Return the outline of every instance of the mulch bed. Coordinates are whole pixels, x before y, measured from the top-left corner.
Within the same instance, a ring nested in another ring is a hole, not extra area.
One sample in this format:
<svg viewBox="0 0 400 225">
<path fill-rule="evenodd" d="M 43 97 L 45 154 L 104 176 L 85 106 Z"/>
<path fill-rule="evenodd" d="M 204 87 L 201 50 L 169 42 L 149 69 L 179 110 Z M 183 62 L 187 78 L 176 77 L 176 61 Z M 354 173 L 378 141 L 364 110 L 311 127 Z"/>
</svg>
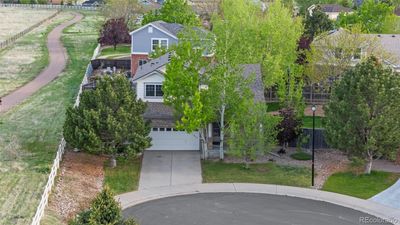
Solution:
<svg viewBox="0 0 400 225">
<path fill-rule="evenodd" d="M 328 177 L 334 173 L 347 170 L 350 163 L 346 155 L 341 152 L 337 150 L 329 149 L 320 149 L 315 151 L 315 169 L 316 173 L 315 182 L 315 188 L 321 189 Z M 276 163 L 280 165 L 291 166 L 295 166 L 306 167 L 311 168 L 311 160 L 303 161 L 294 159 L 289 156 L 297 151 L 295 148 L 288 148 L 286 154 L 276 156 L 279 149 L 275 149 L 275 150 L 271 152 L 275 154 L 269 154 L 257 157 L 258 158 L 251 163 L 266 163 L 272 160 Z M 232 163 L 240 163 L 243 161 L 236 157 L 230 156 L 226 156 L 223 162 Z"/>
<path fill-rule="evenodd" d="M 92 155 L 80 152 L 67 151 L 63 157 L 63 160 L 60 166 L 59 174 L 57 178 L 55 186 L 49 200 L 49 210 L 53 211 L 65 222 L 69 221 L 72 218 L 79 212 L 89 207 L 90 203 L 98 193 L 102 190 L 104 177 L 103 164 L 108 157 Z"/>
</svg>

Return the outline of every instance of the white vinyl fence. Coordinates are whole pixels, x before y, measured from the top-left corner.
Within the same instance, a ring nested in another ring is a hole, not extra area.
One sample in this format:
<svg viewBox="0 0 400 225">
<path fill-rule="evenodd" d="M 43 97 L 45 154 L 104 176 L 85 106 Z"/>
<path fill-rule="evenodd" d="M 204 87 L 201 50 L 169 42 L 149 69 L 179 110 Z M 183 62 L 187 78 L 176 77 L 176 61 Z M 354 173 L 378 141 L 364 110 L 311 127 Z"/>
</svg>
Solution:
<svg viewBox="0 0 400 225">
<path fill-rule="evenodd" d="M 4 48 L 12 44 L 18 39 L 34 29 L 35 28 L 39 26 L 45 22 L 55 17 L 60 11 L 58 11 L 56 12 L 47 18 L 35 24 L 20 32 L 16 34 L 2 42 L 0 42 L 0 49 Z"/>
<path fill-rule="evenodd" d="M 2 3 L 1 2 L 0 7 L 17 7 L 22 8 L 41 9 L 49 9 L 66 10 L 64 9 L 71 10 L 84 10 L 93 11 L 98 10 L 98 7 L 92 6 L 72 5 L 62 5 L 42 4 L 22 4 L 6 3 Z"/>
<path fill-rule="evenodd" d="M 64 138 L 62 138 L 60 143 L 58 147 L 57 153 L 52 166 L 50 174 L 39 204 L 36 211 L 35 215 L 32 221 L 31 225 L 40 225 L 40 221 L 44 215 L 44 211 L 46 207 L 48 202 L 48 198 L 51 192 L 60 165 L 65 149 L 66 142 Z M 82 92 L 82 86 L 88 82 L 88 77 L 92 74 L 93 70 L 91 63 L 89 63 L 86 70 L 84 77 L 80 85 L 79 91 L 75 102 L 74 107 L 79 106 L 80 96 Z M 100 45 L 98 45 L 93 54 L 92 59 L 96 58 L 98 54 L 100 49 Z"/>
</svg>

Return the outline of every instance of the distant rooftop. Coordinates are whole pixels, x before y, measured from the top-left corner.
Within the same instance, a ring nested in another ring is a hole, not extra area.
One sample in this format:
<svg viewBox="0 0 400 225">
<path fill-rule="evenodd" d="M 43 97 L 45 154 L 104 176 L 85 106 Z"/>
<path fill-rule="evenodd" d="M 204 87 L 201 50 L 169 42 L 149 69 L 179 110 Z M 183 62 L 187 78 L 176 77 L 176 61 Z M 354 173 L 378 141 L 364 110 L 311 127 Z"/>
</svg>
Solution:
<svg viewBox="0 0 400 225">
<path fill-rule="evenodd" d="M 348 8 L 338 4 L 319 4 L 318 6 L 320 7 L 323 12 L 351 12 L 354 11 L 350 8 Z"/>
</svg>

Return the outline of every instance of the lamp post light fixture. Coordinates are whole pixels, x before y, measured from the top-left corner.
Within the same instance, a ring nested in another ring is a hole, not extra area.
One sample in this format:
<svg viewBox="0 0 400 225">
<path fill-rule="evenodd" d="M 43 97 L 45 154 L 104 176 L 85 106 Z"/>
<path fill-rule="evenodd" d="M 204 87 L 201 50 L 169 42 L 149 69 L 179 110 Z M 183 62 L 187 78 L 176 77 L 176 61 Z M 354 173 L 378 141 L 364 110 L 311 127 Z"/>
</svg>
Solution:
<svg viewBox="0 0 400 225">
<path fill-rule="evenodd" d="M 314 105 L 311 107 L 312 113 L 313 111 L 312 128 L 312 186 L 313 188 L 315 184 L 314 180 L 315 166 L 315 117 L 316 105 Z"/>
</svg>

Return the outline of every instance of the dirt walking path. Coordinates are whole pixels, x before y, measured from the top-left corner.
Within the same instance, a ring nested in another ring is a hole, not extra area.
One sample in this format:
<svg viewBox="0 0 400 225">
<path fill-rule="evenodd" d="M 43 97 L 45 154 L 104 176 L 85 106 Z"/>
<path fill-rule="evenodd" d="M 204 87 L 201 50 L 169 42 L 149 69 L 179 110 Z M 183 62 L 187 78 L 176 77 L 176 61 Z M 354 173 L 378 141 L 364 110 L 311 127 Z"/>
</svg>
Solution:
<svg viewBox="0 0 400 225">
<path fill-rule="evenodd" d="M 62 32 L 65 28 L 81 20 L 84 17 L 80 14 L 75 12 L 75 17 L 71 20 L 65 22 L 59 25 L 52 30 L 49 34 L 47 38 L 47 46 L 49 53 L 50 63 L 38 76 L 28 83 L 2 98 L 2 103 L 0 107 L 0 113 L 5 112 L 9 110 L 15 106 L 19 104 L 43 87 L 59 76 L 66 66 L 67 62 L 67 54 L 66 50 L 62 44 L 61 40 Z"/>
</svg>

